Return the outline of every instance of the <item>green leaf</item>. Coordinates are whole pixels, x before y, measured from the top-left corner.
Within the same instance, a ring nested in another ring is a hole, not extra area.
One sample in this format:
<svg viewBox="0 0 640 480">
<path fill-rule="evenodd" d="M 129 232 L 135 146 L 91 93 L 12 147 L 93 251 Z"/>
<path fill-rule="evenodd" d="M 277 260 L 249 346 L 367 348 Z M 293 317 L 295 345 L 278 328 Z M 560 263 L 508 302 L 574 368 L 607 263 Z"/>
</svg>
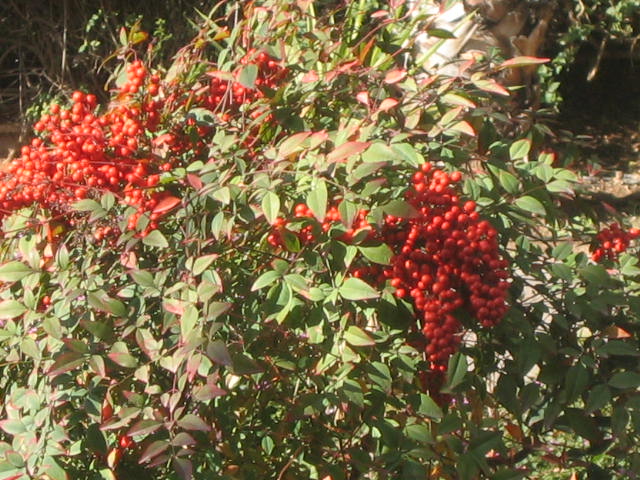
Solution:
<svg viewBox="0 0 640 480">
<path fill-rule="evenodd" d="M 258 69 L 257 65 L 253 64 L 249 64 L 244 67 L 240 72 L 238 76 L 238 82 L 246 88 L 252 89 L 255 88 L 255 82 L 257 78 L 258 73 Z"/>
<path fill-rule="evenodd" d="M 10 319 L 15 318 L 21 315 L 27 311 L 26 307 L 18 301 L 9 299 L 11 300 L 6 300 L 0 301 L 0 319 Z"/>
<path fill-rule="evenodd" d="M 377 298 L 379 294 L 374 288 L 362 280 L 354 277 L 350 277 L 343 282 L 338 291 L 342 298 L 349 300 L 361 300 Z"/>
<path fill-rule="evenodd" d="M 447 376 L 447 382 L 443 390 L 444 391 L 451 391 L 463 382 L 468 370 L 468 364 L 466 356 L 465 356 L 458 352 L 451 356 L 448 363 Z"/>
<path fill-rule="evenodd" d="M 624 372 L 619 372 L 612 376 L 608 383 L 612 387 L 622 389 L 629 389 L 636 388 L 640 386 L 640 373 L 631 371 L 626 371 Z"/>
<path fill-rule="evenodd" d="M 210 125 L 216 122 L 216 118 L 211 110 L 204 108 L 197 107 L 197 108 L 190 109 L 186 118 L 195 120 L 198 124 L 203 125 Z"/>
<path fill-rule="evenodd" d="M 392 200 L 392 201 L 383 206 L 383 210 L 386 214 L 401 218 L 413 218 L 417 217 L 419 213 L 413 206 L 406 202 L 402 200 Z"/>
<path fill-rule="evenodd" d="M 509 155 L 511 160 L 515 160 L 523 158 L 527 156 L 531 148 L 531 141 L 528 139 L 521 139 L 516 141 L 510 146 L 509 151 Z"/>
<path fill-rule="evenodd" d="M 598 287 L 603 286 L 609 283 L 610 277 L 605 267 L 598 265 L 588 265 L 579 269 L 578 272 L 581 278 L 582 278 L 594 286 Z"/>
<path fill-rule="evenodd" d="M 142 240 L 144 244 L 152 247 L 163 248 L 167 248 L 169 245 L 167 240 L 161 232 L 157 230 L 153 230 L 147 234 Z"/>
<path fill-rule="evenodd" d="M 181 338 L 186 339 L 193 330 L 198 322 L 199 316 L 199 311 L 194 305 L 190 304 L 185 309 L 183 313 L 180 318 L 180 324 Z"/>
<path fill-rule="evenodd" d="M 544 205 L 537 199 L 531 196 L 524 196 L 515 200 L 515 205 L 524 211 L 538 215 L 545 216 L 546 212 Z"/>
<path fill-rule="evenodd" d="M 131 270 L 129 273 L 136 284 L 146 288 L 155 287 L 154 279 L 152 274 L 145 270 Z"/>
<path fill-rule="evenodd" d="M 280 209 L 280 201 L 279 196 L 269 190 L 264 196 L 261 203 L 262 209 L 266 219 L 269 224 L 273 224 L 278 216 Z"/>
<path fill-rule="evenodd" d="M 385 364 L 379 361 L 375 361 L 368 364 L 367 370 L 369 379 L 375 384 L 379 386 L 385 392 L 390 392 L 392 383 L 391 373 L 389 367 Z"/>
<path fill-rule="evenodd" d="M 84 212 L 90 212 L 94 213 L 98 212 L 102 212 L 106 213 L 105 209 L 104 209 L 100 203 L 92 199 L 83 199 L 76 202 L 72 205 L 72 208 L 77 211 Z"/>
<path fill-rule="evenodd" d="M 0 266 L 0 281 L 5 282 L 11 282 L 20 280 L 34 272 L 31 268 L 24 264 L 20 262 L 16 261 L 12 261 Z"/>
<path fill-rule="evenodd" d="M 127 352 L 111 351 L 113 352 L 108 353 L 107 357 L 116 364 L 125 368 L 137 368 L 138 364 L 137 360 L 134 356 Z"/>
<path fill-rule="evenodd" d="M 570 403 L 576 400 L 584 391 L 589 381 L 589 375 L 587 369 L 582 365 L 578 364 L 571 367 L 567 372 L 565 378 L 565 385 L 566 401 Z"/>
<path fill-rule="evenodd" d="M 206 255 L 199 257 L 194 261 L 192 269 L 192 274 L 195 276 L 199 275 L 205 271 L 209 267 L 213 261 L 217 259 L 219 255 L 215 254 L 209 254 L 211 255 Z"/>
<path fill-rule="evenodd" d="M 375 344 L 375 340 L 366 332 L 360 328 L 356 326 L 350 326 L 344 333 L 344 337 L 347 342 L 348 343 L 354 346 L 371 346 Z"/>
<path fill-rule="evenodd" d="M 434 37 L 444 39 L 452 39 L 457 38 L 454 33 L 453 33 L 448 30 L 437 28 L 431 28 L 426 31 L 426 34 L 430 37 Z"/>
<path fill-rule="evenodd" d="M 280 279 L 280 274 L 275 271 L 271 270 L 264 273 L 258 277 L 251 287 L 251 291 L 256 291 L 268 286 L 275 282 L 279 277 Z"/>
<path fill-rule="evenodd" d="M 443 411 L 432 398 L 428 395 L 424 394 L 420 394 L 418 408 L 417 406 L 417 411 L 422 414 L 430 418 L 434 419 L 439 420 L 443 418 Z"/>
<path fill-rule="evenodd" d="M 42 461 L 40 471 L 48 476 L 52 480 L 69 480 L 69 477 L 62 467 L 60 465 L 53 457 L 45 457 Z"/>
<path fill-rule="evenodd" d="M 507 193 L 513 194 L 518 193 L 520 189 L 520 184 L 518 179 L 512 174 L 504 170 L 500 170 L 498 175 L 498 179 L 501 185 Z"/>
<path fill-rule="evenodd" d="M 573 193 L 573 185 L 565 180 L 554 180 L 546 184 L 546 188 L 549 192 L 558 193 Z"/>
<path fill-rule="evenodd" d="M 609 387 L 604 384 L 600 384 L 593 387 L 589 393 L 586 401 L 585 410 L 587 414 L 591 414 L 593 412 L 602 408 L 610 402 L 611 398 L 611 391 Z"/>
<path fill-rule="evenodd" d="M 627 356 L 636 357 L 640 356 L 640 350 L 635 342 L 632 343 L 628 341 L 624 340 L 618 340 L 612 339 L 606 343 L 596 349 L 596 352 L 601 355 L 610 355 Z"/>
<path fill-rule="evenodd" d="M 362 255 L 370 261 L 376 263 L 384 265 L 389 265 L 394 254 L 390 247 L 385 244 L 381 244 L 376 246 L 358 246 L 358 250 L 362 253 Z"/>
<path fill-rule="evenodd" d="M 573 251 L 574 245 L 570 242 L 563 242 L 558 244 L 553 248 L 552 252 L 552 256 L 558 260 L 562 261 L 568 257 Z"/>
<path fill-rule="evenodd" d="M 307 204 L 318 221 L 323 222 L 326 215 L 328 194 L 326 184 L 323 179 L 319 179 L 312 188 L 307 197 Z"/>
</svg>

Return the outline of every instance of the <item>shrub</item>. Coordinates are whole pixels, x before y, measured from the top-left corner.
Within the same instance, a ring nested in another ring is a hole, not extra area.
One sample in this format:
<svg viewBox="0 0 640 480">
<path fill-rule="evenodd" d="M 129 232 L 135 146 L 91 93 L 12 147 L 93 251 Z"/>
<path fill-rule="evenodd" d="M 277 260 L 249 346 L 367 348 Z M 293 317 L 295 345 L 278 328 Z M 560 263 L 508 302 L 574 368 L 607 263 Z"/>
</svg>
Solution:
<svg viewBox="0 0 640 480">
<path fill-rule="evenodd" d="M 7 478 L 128 478 L 137 475 L 159 478 L 524 478 L 541 459 L 580 469 L 608 468 L 621 478 L 637 468 L 637 455 L 628 453 L 636 441 L 638 369 L 637 358 L 637 261 L 633 249 L 595 265 L 583 250 L 600 227 L 585 215 L 566 216 L 558 206 L 577 189 L 575 173 L 555 165 L 540 143 L 542 128 L 509 129 L 499 105 L 509 93 L 487 74 L 488 66 L 470 59 L 467 78 L 431 78 L 405 65 L 413 30 L 401 5 L 364 1 L 338 7 L 268 1 L 227 6 L 226 18 L 239 18 L 231 30 L 209 18 L 165 73 L 135 57 L 127 58 L 109 104 L 101 107 L 90 93 L 75 92 L 69 105 L 56 106 L 35 125 L 38 135 L 2 175 L 3 229 L 0 303 L 3 407 L 0 469 Z"/>
</svg>

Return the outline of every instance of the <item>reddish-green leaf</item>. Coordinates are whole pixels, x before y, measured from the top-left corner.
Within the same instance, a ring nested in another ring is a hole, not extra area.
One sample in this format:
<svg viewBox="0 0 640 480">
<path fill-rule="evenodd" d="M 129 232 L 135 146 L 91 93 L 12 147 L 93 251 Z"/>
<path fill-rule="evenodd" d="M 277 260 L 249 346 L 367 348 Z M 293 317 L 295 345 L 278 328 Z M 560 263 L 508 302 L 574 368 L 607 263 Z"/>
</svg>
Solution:
<svg viewBox="0 0 640 480">
<path fill-rule="evenodd" d="M 327 161 L 332 163 L 335 162 L 341 162 L 352 156 L 356 155 L 361 153 L 369 147 L 370 142 L 366 142 L 350 141 L 352 142 L 347 142 L 339 146 L 334 150 L 327 155 Z"/>
<path fill-rule="evenodd" d="M 77 352 L 67 352 L 58 356 L 53 364 L 47 373 L 50 377 L 55 377 L 62 374 L 72 370 L 81 365 L 86 361 L 85 357 L 81 354 Z"/>
<path fill-rule="evenodd" d="M 375 340 L 366 332 L 360 328 L 356 326 L 351 326 L 345 331 L 344 336 L 345 340 L 350 344 L 354 346 L 371 346 L 375 344 Z"/>
<path fill-rule="evenodd" d="M 156 431 L 163 426 L 163 423 L 155 420 L 148 419 L 144 419 L 137 422 L 133 425 L 130 428 L 127 432 L 127 435 L 131 437 L 138 436 L 145 436 Z"/>
<path fill-rule="evenodd" d="M 292 154 L 297 152 L 303 149 L 303 145 L 305 141 L 313 132 L 299 132 L 285 139 L 280 145 L 278 151 L 278 155 L 283 158 L 285 158 Z"/>
<path fill-rule="evenodd" d="M 159 455 L 165 451 L 170 447 L 169 441 L 165 440 L 157 440 L 150 443 L 143 451 L 138 460 L 139 464 L 145 463 Z"/>
<path fill-rule="evenodd" d="M 199 417 L 193 414 L 187 414 L 177 421 L 177 423 L 180 427 L 186 430 L 194 431 L 201 431 L 208 432 L 212 428 Z"/>
<path fill-rule="evenodd" d="M 186 458 L 174 457 L 172 459 L 172 465 L 178 476 L 182 480 L 193 480 L 193 466 L 192 461 Z"/>
<path fill-rule="evenodd" d="M 548 58 L 543 58 L 528 56 L 518 56 L 505 61 L 496 68 L 503 69 L 508 68 L 530 66 L 537 65 L 549 62 L 551 60 Z"/>
</svg>

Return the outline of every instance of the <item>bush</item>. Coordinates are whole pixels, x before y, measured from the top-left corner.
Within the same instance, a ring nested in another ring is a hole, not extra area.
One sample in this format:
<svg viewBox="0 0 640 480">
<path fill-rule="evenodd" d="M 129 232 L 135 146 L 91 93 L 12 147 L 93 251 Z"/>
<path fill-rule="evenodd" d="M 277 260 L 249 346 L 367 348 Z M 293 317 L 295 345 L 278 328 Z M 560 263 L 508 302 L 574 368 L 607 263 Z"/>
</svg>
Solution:
<svg viewBox="0 0 640 480">
<path fill-rule="evenodd" d="M 88 93 L 76 91 L 68 105 L 55 106 L 35 126 L 38 135 L 2 174 L 4 264 L 0 266 L 2 389 L 0 468 L 6 478 L 128 478 L 137 475 L 159 478 L 524 478 L 545 461 L 578 471 L 606 470 L 621 479 L 638 470 L 637 440 L 638 406 L 637 316 L 638 260 L 631 249 L 636 231 L 601 226 L 581 211 L 565 214 L 561 207 L 578 187 L 575 173 L 558 166 L 542 145 L 544 126 L 514 129 L 500 106 L 510 93 L 486 73 L 492 66 L 470 60 L 466 78 L 433 78 L 405 65 L 413 31 L 402 7 L 371 0 L 339 6 L 268 0 L 226 7 L 225 18 L 239 18 L 233 28 L 209 19 L 165 73 L 132 56 L 127 58 L 107 106 Z M 522 58 L 498 67 L 530 62 Z"/>
</svg>

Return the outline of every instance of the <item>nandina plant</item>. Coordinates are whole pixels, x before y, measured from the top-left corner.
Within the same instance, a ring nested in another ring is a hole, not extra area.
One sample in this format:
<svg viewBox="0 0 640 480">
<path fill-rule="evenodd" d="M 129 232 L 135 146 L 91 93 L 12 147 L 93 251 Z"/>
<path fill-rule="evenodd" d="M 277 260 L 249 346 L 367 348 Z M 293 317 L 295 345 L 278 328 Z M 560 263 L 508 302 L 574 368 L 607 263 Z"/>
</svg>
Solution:
<svg viewBox="0 0 640 480">
<path fill-rule="evenodd" d="M 198 37 L 166 68 L 126 55 L 109 104 L 99 105 L 90 92 L 75 92 L 67 105 L 54 106 L 35 126 L 36 137 L 1 175 L 4 262 L 0 268 L 0 339 L 3 370 L 0 469 L 7 478 L 318 478 L 524 478 L 543 457 L 567 468 L 635 469 L 634 455 L 618 455 L 637 441 L 637 305 L 630 294 L 637 288 L 638 270 L 632 235 L 623 235 L 625 252 L 592 261 L 584 251 L 600 228 L 584 214 L 565 215 L 559 207 L 576 193 L 575 173 L 556 165 L 540 142 L 540 131 L 509 128 L 500 98 L 510 95 L 489 73 L 495 67 L 471 58 L 459 78 L 430 77 L 409 62 L 414 29 L 401 2 L 368 1 L 323 8 L 308 2 L 248 2 L 208 16 Z M 576 454 L 571 458 L 548 443 L 561 433 Z"/>
</svg>

